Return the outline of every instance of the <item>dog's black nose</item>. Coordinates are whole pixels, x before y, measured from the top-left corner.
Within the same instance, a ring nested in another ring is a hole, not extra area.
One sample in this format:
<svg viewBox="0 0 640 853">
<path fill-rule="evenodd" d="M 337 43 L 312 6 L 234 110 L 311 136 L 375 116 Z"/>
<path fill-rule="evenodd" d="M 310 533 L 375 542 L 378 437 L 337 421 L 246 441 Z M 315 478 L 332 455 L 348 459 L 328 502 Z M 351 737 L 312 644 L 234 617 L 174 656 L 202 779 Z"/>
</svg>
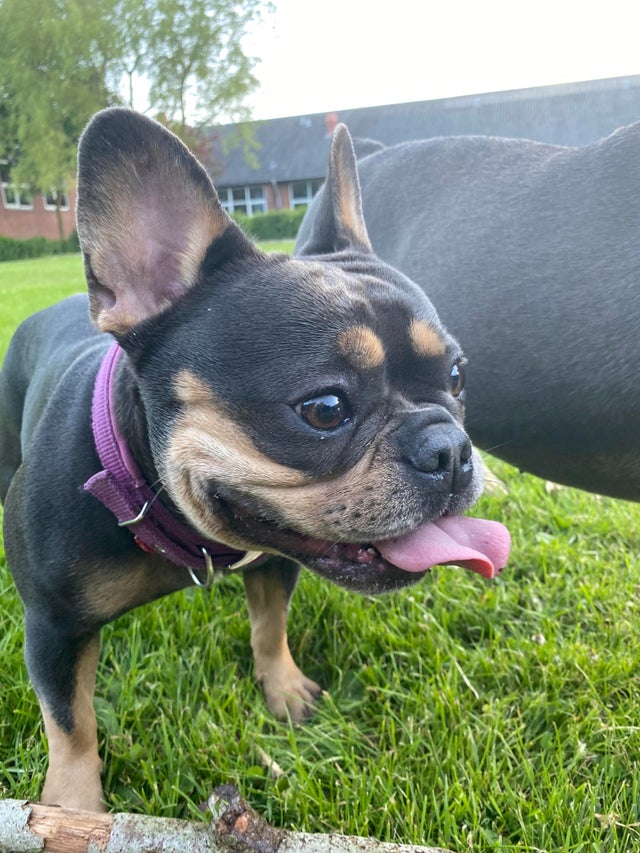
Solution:
<svg viewBox="0 0 640 853">
<path fill-rule="evenodd" d="M 401 457 L 417 471 L 430 479 L 436 487 L 441 485 L 442 489 L 453 493 L 465 488 L 470 484 L 473 474 L 472 445 L 466 434 L 447 411 L 438 405 L 411 413 L 397 435 Z"/>
</svg>

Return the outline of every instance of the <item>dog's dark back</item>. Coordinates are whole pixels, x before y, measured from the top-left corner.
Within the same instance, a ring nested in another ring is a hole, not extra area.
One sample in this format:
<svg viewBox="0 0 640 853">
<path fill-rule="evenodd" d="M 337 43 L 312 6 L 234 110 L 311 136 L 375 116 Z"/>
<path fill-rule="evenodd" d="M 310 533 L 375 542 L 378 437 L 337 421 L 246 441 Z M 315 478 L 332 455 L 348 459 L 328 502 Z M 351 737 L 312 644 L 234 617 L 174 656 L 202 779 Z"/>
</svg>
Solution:
<svg viewBox="0 0 640 853">
<path fill-rule="evenodd" d="M 366 157 L 359 164 L 365 220 L 376 253 L 422 285 L 447 327 L 459 338 L 469 358 L 467 424 L 475 443 L 526 470 L 571 485 L 635 500 L 640 499 L 640 394 L 634 368 L 640 331 L 640 126 L 636 123 L 592 145 L 576 150 L 521 140 L 480 137 L 442 138 L 403 144 Z M 315 204 L 304 223 L 297 243 L 302 246 Z"/>
<path fill-rule="evenodd" d="M 79 294 L 28 317 L 20 326 L 12 339 L 0 371 L 0 469 L 0 503 L 4 503 L 11 481 L 22 461 L 23 449 L 30 441 L 44 409 L 50 402 L 51 392 L 69 366 L 76 361 L 80 353 L 85 357 L 93 358 L 85 341 L 93 339 L 97 355 L 108 346 L 108 339 L 97 334 L 89 319 L 87 294 Z M 52 453 L 57 451 L 56 436 L 51 436 Z"/>
</svg>

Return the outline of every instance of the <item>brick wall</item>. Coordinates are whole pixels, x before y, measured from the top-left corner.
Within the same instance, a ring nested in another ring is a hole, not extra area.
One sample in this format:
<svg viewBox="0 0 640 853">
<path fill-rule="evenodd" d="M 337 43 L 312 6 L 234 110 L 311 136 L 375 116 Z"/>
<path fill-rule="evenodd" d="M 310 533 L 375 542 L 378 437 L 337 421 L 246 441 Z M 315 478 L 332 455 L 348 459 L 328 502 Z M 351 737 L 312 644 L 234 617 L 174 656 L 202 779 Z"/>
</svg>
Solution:
<svg viewBox="0 0 640 853">
<path fill-rule="evenodd" d="M 41 194 L 33 197 L 33 209 L 6 209 L 0 196 L 0 235 L 20 239 L 24 239 L 32 237 L 44 237 L 55 240 L 59 238 L 58 216 L 55 210 L 45 210 L 45 199 Z M 71 234 L 75 227 L 75 191 L 70 191 L 69 196 L 69 210 L 61 212 L 64 234 L 65 239 Z"/>
</svg>

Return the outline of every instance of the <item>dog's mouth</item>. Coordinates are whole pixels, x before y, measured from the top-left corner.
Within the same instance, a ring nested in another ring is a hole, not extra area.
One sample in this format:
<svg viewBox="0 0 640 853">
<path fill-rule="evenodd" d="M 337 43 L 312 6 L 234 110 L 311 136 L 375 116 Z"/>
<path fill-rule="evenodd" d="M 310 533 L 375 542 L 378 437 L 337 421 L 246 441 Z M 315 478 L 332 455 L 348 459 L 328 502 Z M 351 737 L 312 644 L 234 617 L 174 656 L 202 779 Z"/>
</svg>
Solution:
<svg viewBox="0 0 640 853">
<path fill-rule="evenodd" d="M 506 566 L 511 544 L 508 530 L 498 522 L 459 515 L 445 515 L 434 521 L 430 521 L 402 535 L 380 541 L 360 543 L 336 542 L 307 536 L 249 514 L 236 504 L 231 505 L 224 501 L 226 513 L 233 518 L 232 528 L 260 549 L 286 556 L 331 581 L 350 590 L 370 594 L 392 591 L 415 583 L 436 565 L 449 564 L 460 566 L 492 579 Z"/>
<path fill-rule="evenodd" d="M 510 537 L 505 527 L 499 523 L 480 519 L 451 515 L 428 523 L 405 535 L 380 542 L 363 544 L 334 543 L 297 536 L 298 561 L 317 573 L 348 589 L 371 593 L 388 591 L 415 583 L 436 565 L 455 564 L 476 572 L 488 578 L 494 578 L 506 565 L 510 547 Z"/>
</svg>

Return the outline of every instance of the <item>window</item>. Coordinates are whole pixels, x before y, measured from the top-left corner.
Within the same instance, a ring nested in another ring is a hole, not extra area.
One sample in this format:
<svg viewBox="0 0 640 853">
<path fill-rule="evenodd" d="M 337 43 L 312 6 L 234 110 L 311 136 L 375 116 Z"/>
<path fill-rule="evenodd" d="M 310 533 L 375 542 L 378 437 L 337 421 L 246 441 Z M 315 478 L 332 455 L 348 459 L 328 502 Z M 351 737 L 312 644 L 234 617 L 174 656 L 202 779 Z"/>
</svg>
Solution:
<svg viewBox="0 0 640 853">
<path fill-rule="evenodd" d="M 0 185 L 2 200 L 4 208 L 18 210 L 33 210 L 33 196 L 26 185 L 18 185 L 14 183 L 4 182 Z"/>
<path fill-rule="evenodd" d="M 45 210 L 54 211 L 58 209 L 58 202 L 60 211 L 67 211 L 70 209 L 70 205 L 68 196 L 64 191 L 60 191 L 53 189 L 44 196 L 44 204 Z"/>
<path fill-rule="evenodd" d="M 323 183 L 323 179 L 314 179 L 316 180 L 295 181 L 290 184 L 290 191 L 291 207 L 294 208 L 310 204 L 314 196 Z"/>
<path fill-rule="evenodd" d="M 218 190 L 220 201 L 224 209 L 229 213 L 241 213 L 251 216 L 257 213 L 265 213 L 267 208 L 263 185 L 255 185 L 253 186 L 235 187 L 222 189 Z"/>
</svg>

